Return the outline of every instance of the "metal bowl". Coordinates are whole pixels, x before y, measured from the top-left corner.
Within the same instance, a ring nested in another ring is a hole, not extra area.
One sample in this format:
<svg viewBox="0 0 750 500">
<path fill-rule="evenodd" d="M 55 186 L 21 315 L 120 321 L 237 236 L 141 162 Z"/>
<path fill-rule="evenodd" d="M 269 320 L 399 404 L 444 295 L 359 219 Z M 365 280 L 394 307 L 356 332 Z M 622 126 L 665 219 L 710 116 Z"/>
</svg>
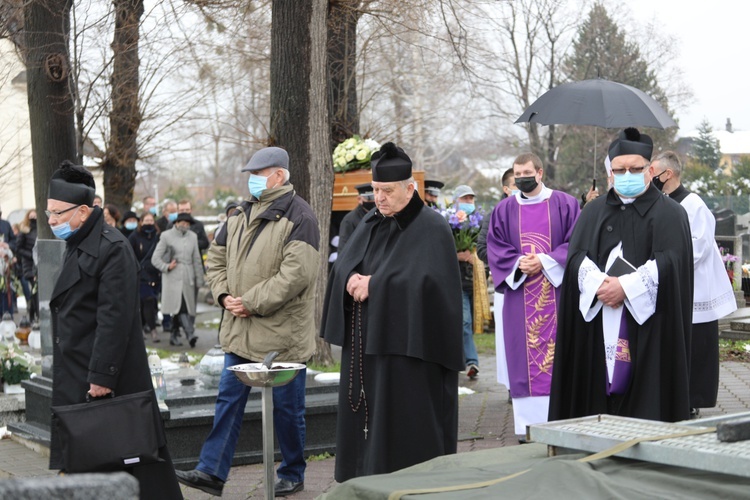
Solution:
<svg viewBox="0 0 750 500">
<path fill-rule="evenodd" d="M 243 384 L 254 387 L 275 387 L 287 384 L 293 380 L 306 365 L 298 363 L 280 362 L 273 362 L 270 369 L 265 367 L 262 363 L 249 363 L 231 366 L 226 369 L 233 371 L 235 375 Z"/>
</svg>

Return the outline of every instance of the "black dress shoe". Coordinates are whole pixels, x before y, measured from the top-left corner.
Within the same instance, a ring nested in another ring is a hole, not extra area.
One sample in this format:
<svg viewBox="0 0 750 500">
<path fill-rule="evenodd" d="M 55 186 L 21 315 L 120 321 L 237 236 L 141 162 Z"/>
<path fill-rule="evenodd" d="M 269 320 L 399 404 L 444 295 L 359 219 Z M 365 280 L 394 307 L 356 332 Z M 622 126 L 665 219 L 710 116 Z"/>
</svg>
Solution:
<svg viewBox="0 0 750 500">
<path fill-rule="evenodd" d="M 221 496 L 224 484 L 224 481 L 198 470 L 193 470 L 187 471 L 175 470 L 175 473 L 179 482 L 189 487 L 198 489 L 215 496 Z"/>
<path fill-rule="evenodd" d="M 274 492 L 276 496 L 286 496 L 304 490 L 304 481 L 294 482 L 290 480 L 284 479 L 278 479 L 274 486 Z"/>
</svg>

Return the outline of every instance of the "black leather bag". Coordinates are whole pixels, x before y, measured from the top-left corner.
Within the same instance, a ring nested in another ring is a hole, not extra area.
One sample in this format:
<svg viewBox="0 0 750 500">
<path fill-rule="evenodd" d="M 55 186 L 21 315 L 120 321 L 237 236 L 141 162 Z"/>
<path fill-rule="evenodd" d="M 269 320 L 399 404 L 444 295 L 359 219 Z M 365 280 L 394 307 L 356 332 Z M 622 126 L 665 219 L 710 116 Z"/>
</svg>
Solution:
<svg viewBox="0 0 750 500">
<path fill-rule="evenodd" d="M 65 472 L 88 472 L 121 470 L 131 467 L 161 461 L 158 455 L 159 447 L 164 445 L 163 433 L 159 432 L 158 418 L 151 390 L 127 395 L 95 400 L 79 404 L 51 407 L 62 448 L 62 454 Z"/>
</svg>

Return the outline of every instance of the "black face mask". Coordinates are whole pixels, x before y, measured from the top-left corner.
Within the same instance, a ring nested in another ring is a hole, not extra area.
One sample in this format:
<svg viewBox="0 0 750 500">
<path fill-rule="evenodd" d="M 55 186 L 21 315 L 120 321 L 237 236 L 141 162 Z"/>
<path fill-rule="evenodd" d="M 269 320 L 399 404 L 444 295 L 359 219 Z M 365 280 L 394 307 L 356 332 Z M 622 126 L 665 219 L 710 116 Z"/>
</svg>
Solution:
<svg viewBox="0 0 750 500">
<path fill-rule="evenodd" d="M 142 232 L 147 233 L 153 233 L 155 230 L 155 228 L 153 224 L 145 224 L 141 226 L 141 228 Z"/>
<path fill-rule="evenodd" d="M 539 184 L 536 180 L 535 176 L 530 176 L 528 177 L 516 177 L 515 180 L 516 187 L 523 193 L 529 193 L 533 191 L 537 188 Z"/>
<path fill-rule="evenodd" d="M 29 219 L 30 227 L 36 227 L 37 221 L 36 219 Z"/>
<path fill-rule="evenodd" d="M 368 211 L 372 210 L 376 206 L 375 202 L 363 202 L 362 206 L 363 206 L 364 209 Z"/>
<path fill-rule="evenodd" d="M 666 170 L 653 177 L 652 178 L 652 182 L 655 187 L 659 190 L 662 191 L 665 184 L 666 183 L 659 178 L 659 177 L 663 175 L 666 171 Z"/>
</svg>

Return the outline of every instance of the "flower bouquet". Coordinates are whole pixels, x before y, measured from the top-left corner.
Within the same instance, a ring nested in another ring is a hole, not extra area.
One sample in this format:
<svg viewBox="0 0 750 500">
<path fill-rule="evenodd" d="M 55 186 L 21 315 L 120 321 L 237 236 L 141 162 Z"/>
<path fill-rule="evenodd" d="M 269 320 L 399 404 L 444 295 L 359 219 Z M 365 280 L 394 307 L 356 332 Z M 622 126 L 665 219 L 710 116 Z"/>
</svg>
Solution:
<svg viewBox="0 0 750 500">
<path fill-rule="evenodd" d="M 449 207 L 445 209 L 439 209 L 435 208 L 446 220 L 449 224 L 452 230 L 457 251 L 459 252 L 467 250 L 472 251 L 476 248 L 477 240 L 484 215 L 483 211 L 478 207 L 473 213 L 469 215 L 462 210 L 458 210 L 454 207 Z"/>
<path fill-rule="evenodd" d="M 340 173 L 355 170 L 371 168 L 371 157 L 373 153 L 379 150 L 380 146 L 377 142 L 371 139 L 362 139 L 359 135 L 356 135 L 343 141 L 336 147 L 332 155 L 335 172 Z"/>
<path fill-rule="evenodd" d="M 490 314 L 484 263 L 479 258 L 476 253 L 477 240 L 481 229 L 481 224 L 485 216 L 481 208 L 477 207 L 473 213 L 469 214 L 452 206 L 445 209 L 433 208 L 445 218 L 451 228 L 457 252 L 470 251 L 473 255 L 472 265 L 473 269 L 473 307 L 472 320 L 474 333 L 483 333 L 485 327 L 491 318 Z"/>
</svg>

